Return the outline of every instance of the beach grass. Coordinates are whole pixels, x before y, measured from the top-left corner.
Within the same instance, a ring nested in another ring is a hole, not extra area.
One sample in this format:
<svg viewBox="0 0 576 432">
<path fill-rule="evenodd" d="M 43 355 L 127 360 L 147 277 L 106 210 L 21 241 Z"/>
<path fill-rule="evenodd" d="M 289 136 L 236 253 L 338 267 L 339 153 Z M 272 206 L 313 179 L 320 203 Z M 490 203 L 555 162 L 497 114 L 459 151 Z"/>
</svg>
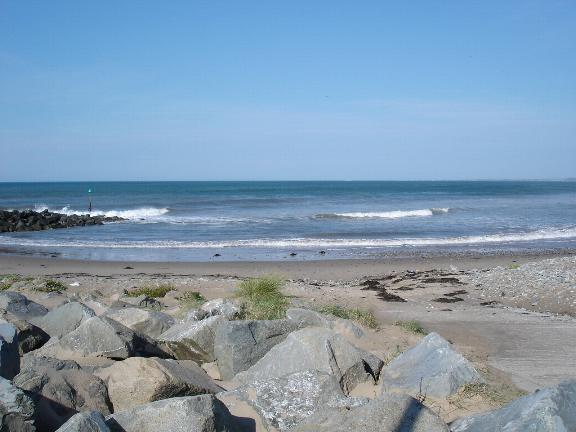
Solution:
<svg viewBox="0 0 576 432">
<path fill-rule="evenodd" d="M 240 283 L 237 294 L 241 301 L 242 307 L 242 319 L 268 320 L 279 319 L 284 318 L 289 304 L 289 300 L 281 291 L 283 282 L 279 277 L 273 276 L 268 276 L 264 277 L 244 280 Z"/>
<path fill-rule="evenodd" d="M 43 285 L 38 286 L 34 287 L 35 292 L 36 291 L 43 292 L 56 292 L 65 291 L 68 287 L 63 283 L 59 281 L 50 279 L 46 279 L 48 280 L 45 280 Z"/>
<path fill-rule="evenodd" d="M 187 291 L 183 293 L 178 297 L 179 301 L 188 305 L 194 306 L 198 305 L 198 306 L 206 302 L 206 298 L 200 293 L 196 291 Z"/>
<path fill-rule="evenodd" d="M 420 335 L 427 335 L 428 333 L 423 327 L 420 322 L 413 320 L 409 320 L 411 321 L 398 321 L 394 322 L 394 325 L 403 328 L 403 329 L 415 334 Z"/>
<path fill-rule="evenodd" d="M 165 296 L 168 292 L 174 290 L 174 286 L 170 284 L 163 284 L 155 286 L 149 286 L 147 285 L 127 292 L 127 297 L 137 297 L 143 295 L 153 298 L 161 298 Z"/>
<path fill-rule="evenodd" d="M 354 321 L 366 327 L 374 329 L 379 328 L 379 324 L 372 312 L 357 308 L 346 308 L 340 305 L 325 305 L 317 309 L 318 312 L 329 315 Z"/>
</svg>

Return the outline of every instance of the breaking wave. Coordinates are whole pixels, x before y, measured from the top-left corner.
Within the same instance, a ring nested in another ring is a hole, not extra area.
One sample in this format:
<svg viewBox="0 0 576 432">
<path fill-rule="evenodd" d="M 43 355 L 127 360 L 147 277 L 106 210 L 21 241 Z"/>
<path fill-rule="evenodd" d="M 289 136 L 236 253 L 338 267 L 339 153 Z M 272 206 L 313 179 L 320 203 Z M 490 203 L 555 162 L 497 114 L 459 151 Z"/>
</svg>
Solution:
<svg viewBox="0 0 576 432">
<path fill-rule="evenodd" d="M 34 210 L 40 212 L 46 210 L 52 212 L 70 215 L 76 215 L 89 214 L 93 216 L 119 217 L 130 220 L 136 220 L 153 218 L 167 214 L 170 210 L 167 208 L 162 208 L 146 207 L 134 209 L 120 210 L 95 210 L 88 212 L 85 210 L 72 209 L 66 206 L 59 209 L 48 208 L 47 206 L 37 205 Z"/>
<path fill-rule="evenodd" d="M 315 216 L 317 218 L 323 218 L 328 219 L 332 218 L 337 219 L 341 218 L 350 219 L 364 219 L 368 218 L 379 219 L 396 219 L 410 217 L 424 217 L 449 213 L 450 209 L 448 208 L 432 208 L 428 209 L 408 210 L 400 210 L 384 212 L 361 212 L 339 213 L 320 214 Z"/>
</svg>

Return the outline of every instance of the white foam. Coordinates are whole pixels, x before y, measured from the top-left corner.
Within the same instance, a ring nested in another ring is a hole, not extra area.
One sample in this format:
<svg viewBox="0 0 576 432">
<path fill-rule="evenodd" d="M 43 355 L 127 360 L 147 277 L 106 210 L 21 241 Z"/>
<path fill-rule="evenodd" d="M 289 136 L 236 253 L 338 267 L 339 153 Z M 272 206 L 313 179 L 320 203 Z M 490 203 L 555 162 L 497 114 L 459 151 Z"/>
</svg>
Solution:
<svg viewBox="0 0 576 432">
<path fill-rule="evenodd" d="M 271 239 L 257 239 L 222 241 L 191 242 L 179 241 L 126 241 L 120 242 L 84 241 L 40 240 L 28 238 L 21 238 L 12 234 L 0 236 L 0 245 L 15 246 L 49 247 L 102 248 L 129 249 L 195 249 L 218 248 L 268 248 L 272 249 L 293 248 L 367 248 L 413 246 L 431 246 L 481 244 L 494 243 L 492 244 L 523 242 L 542 240 L 559 240 L 576 238 L 576 226 L 567 228 L 545 229 L 529 232 L 460 237 L 436 238 L 367 239 L 325 239 L 303 238 Z"/>
<path fill-rule="evenodd" d="M 395 219 L 409 217 L 424 217 L 431 216 L 438 214 L 448 213 L 451 210 L 448 208 L 432 208 L 428 209 L 408 210 L 399 210 L 384 212 L 359 212 L 339 213 L 319 215 L 317 216 L 327 218 L 331 217 L 340 218 L 361 219 L 370 218 L 391 219 Z"/>
<path fill-rule="evenodd" d="M 147 207 L 134 209 L 118 210 L 93 210 L 89 212 L 85 210 L 72 209 L 67 206 L 59 209 L 53 209 L 43 205 L 37 205 L 34 210 L 40 212 L 46 210 L 52 212 L 70 215 L 76 215 L 89 214 L 93 216 L 119 217 L 130 220 L 134 220 L 154 218 L 165 214 L 169 212 L 169 208 L 161 208 Z"/>
</svg>

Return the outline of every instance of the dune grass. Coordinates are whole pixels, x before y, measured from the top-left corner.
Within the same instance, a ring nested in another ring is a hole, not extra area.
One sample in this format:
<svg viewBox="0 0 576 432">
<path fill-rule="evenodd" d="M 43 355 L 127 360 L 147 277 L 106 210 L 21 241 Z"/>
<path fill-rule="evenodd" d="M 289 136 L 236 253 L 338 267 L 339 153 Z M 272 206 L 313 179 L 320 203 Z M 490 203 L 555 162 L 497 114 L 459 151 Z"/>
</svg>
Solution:
<svg viewBox="0 0 576 432">
<path fill-rule="evenodd" d="M 427 335 L 428 333 L 418 321 L 412 320 L 410 321 L 397 321 L 393 324 L 397 326 L 398 326 L 412 333 L 419 335 Z"/>
<path fill-rule="evenodd" d="M 285 317 L 286 310 L 289 304 L 288 298 L 280 291 L 283 283 L 279 277 L 272 276 L 258 278 L 245 280 L 240 283 L 237 294 L 242 304 L 242 318 L 246 319 L 265 320 L 281 319 Z"/>
<path fill-rule="evenodd" d="M 173 285 L 167 284 L 162 284 L 157 286 L 144 286 L 130 291 L 125 294 L 129 297 L 137 297 L 141 295 L 145 295 L 152 298 L 161 298 L 165 296 L 168 292 L 174 289 Z"/>
<path fill-rule="evenodd" d="M 63 283 L 62 282 L 50 279 L 46 279 L 44 283 L 45 284 L 35 287 L 34 288 L 35 291 L 44 292 L 54 292 L 65 291 L 68 287 Z"/>
<path fill-rule="evenodd" d="M 318 312 L 329 315 L 354 321 L 366 327 L 374 329 L 379 328 L 379 324 L 372 312 L 356 308 L 348 308 L 338 305 L 325 305 L 317 309 Z"/>
<path fill-rule="evenodd" d="M 177 298 L 182 302 L 188 304 L 196 305 L 200 305 L 206 302 L 206 298 L 200 293 L 196 291 L 187 291 L 183 293 Z"/>
</svg>

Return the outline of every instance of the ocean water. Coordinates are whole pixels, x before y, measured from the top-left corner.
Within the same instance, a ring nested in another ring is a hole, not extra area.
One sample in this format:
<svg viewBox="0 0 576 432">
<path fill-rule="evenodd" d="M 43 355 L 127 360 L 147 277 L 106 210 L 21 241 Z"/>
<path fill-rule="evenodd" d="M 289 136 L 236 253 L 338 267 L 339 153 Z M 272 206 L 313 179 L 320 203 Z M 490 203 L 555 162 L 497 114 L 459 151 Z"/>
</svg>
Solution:
<svg viewBox="0 0 576 432">
<path fill-rule="evenodd" d="M 261 260 L 362 258 L 442 254 L 544 251 L 576 248 L 576 181 L 485 181 L 455 182 L 123 182 L 77 183 L 0 183 L 0 209 L 45 209 L 65 213 L 88 213 L 88 188 L 92 189 L 93 213 L 126 218 L 124 222 L 96 226 L 33 232 L 0 234 L 0 249 L 21 253 L 52 254 L 69 258 L 112 260 L 162 261 Z"/>
</svg>

